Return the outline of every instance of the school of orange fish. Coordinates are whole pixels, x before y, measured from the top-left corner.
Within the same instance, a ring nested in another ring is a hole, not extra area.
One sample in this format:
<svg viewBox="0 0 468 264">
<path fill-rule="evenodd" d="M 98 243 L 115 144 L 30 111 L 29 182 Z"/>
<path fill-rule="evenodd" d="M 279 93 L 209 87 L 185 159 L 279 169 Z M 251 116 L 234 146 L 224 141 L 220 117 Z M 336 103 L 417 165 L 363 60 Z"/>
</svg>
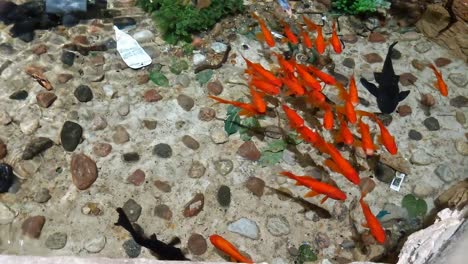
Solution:
<svg viewBox="0 0 468 264">
<path fill-rule="evenodd" d="M 249 103 L 228 100 L 214 96 L 208 96 L 220 103 L 232 105 L 241 109 L 239 114 L 247 117 L 265 115 L 267 110 L 267 105 L 264 95 L 277 96 L 281 97 L 282 107 L 290 127 L 297 132 L 300 137 L 319 151 L 329 156 L 323 164 L 331 170 L 342 175 L 355 185 L 359 185 L 360 179 L 358 172 L 333 144 L 340 142 L 350 146 L 361 147 L 367 156 L 372 156 L 377 148 L 372 139 L 370 132 L 369 125 L 361 119 L 367 117 L 376 123 L 380 131 L 379 141 L 391 155 L 395 155 L 398 151 L 397 145 L 394 138 L 375 114 L 354 109 L 359 104 L 358 91 L 354 77 L 351 75 L 348 90 L 332 76 L 310 65 L 300 64 L 292 59 L 287 60 L 281 54 L 273 53 L 276 57 L 281 70 L 275 72 L 269 71 L 260 64 L 252 62 L 245 58 L 247 65 L 245 72 L 249 78 L 249 87 L 251 99 Z M 320 55 L 324 53 L 329 44 L 337 55 L 342 52 L 342 46 L 336 30 L 336 25 L 333 21 L 331 37 L 326 41 L 323 35 L 322 28 L 303 15 L 303 21 L 308 32 L 299 24 L 299 39 L 286 22 L 282 21 L 283 33 L 287 41 L 294 45 L 301 43 L 304 47 L 310 49 L 314 47 Z M 309 127 L 299 113 L 284 102 L 284 96 L 292 96 L 299 97 L 305 97 L 308 104 L 323 111 L 322 127 L 334 135 L 335 143 L 327 142 L 318 131 Z M 313 197 L 320 194 L 324 195 L 321 204 L 328 198 L 339 200 L 346 200 L 346 194 L 333 182 L 324 182 L 307 175 L 299 176 L 285 170 L 280 174 L 296 181 L 296 185 L 300 185 L 311 189 L 304 197 Z M 385 231 L 364 200 L 367 193 L 362 192 L 359 201 L 365 219 L 372 235 L 378 243 L 383 244 L 386 239 Z M 247 263 L 253 263 L 253 261 L 245 257 L 230 243 L 219 235 L 212 235 L 210 239 L 211 243 L 234 260 Z M 271 49 L 276 45 L 274 37 L 263 19 L 253 13 L 252 16 L 258 21 L 261 31 L 260 40 L 264 40 Z M 343 105 L 335 105 L 327 102 L 326 98 L 322 91 L 322 83 L 336 87 Z M 433 70 L 437 80 L 435 86 L 444 97 L 448 95 L 447 86 L 442 78 L 442 74 L 432 64 L 428 66 Z M 350 125 L 357 126 L 361 139 L 356 141 L 350 129 Z M 316 37 L 312 40 L 308 34 L 316 31 Z"/>
</svg>

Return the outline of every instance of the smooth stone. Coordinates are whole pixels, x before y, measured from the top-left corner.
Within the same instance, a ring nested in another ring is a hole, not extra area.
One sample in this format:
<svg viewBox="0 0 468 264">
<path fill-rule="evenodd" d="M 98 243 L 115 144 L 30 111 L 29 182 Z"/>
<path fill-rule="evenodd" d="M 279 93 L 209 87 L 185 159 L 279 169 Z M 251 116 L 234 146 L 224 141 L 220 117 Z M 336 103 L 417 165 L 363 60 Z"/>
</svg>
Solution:
<svg viewBox="0 0 468 264">
<path fill-rule="evenodd" d="M 418 141 L 422 139 L 423 138 L 421 133 L 413 129 L 410 129 L 408 135 L 410 139 Z"/>
<path fill-rule="evenodd" d="M 156 90 L 155 89 L 151 89 L 146 91 L 145 92 L 143 95 L 144 101 L 147 102 L 157 102 L 163 99 L 162 95 Z"/>
<path fill-rule="evenodd" d="M 465 140 L 459 140 L 455 143 L 455 147 L 458 152 L 459 153 L 464 156 L 468 156 L 468 142 Z"/>
<path fill-rule="evenodd" d="M 231 192 L 229 187 L 225 185 L 221 185 L 217 193 L 217 199 L 219 204 L 224 207 L 229 207 L 231 200 Z"/>
<path fill-rule="evenodd" d="M 353 58 L 345 58 L 342 63 L 342 65 L 348 68 L 353 69 L 354 69 L 355 65 L 355 62 Z"/>
<path fill-rule="evenodd" d="M 62 73 L 58 75 L 57 78 L 58 83 L 63 84 L 67 83 L 67 82 L 73 78 L 73 75 L 72 74 Z"/>
<path fill-rule="evenodd" d="M 192 254 L 195 255 L 200 255 L 204 254 L 207 250 L 207 244 L 206 240 L 202 235 L 195 233 L 193 233 L 189 238 L 187 243 L 187 247 Z"/>
<path fill-rule="evenodd" d="M 233 222 L 228 225 L 228 231 L 239 234 L 239 235 L 250 238 L 256 240 L 259 238 L 259 229 L 256 222 L 247 218 L 241 218 Z"/>
<path fill-rule="evenodd" d="M 125 213 L 130 221 L 132 222 L 136 222 L 140 216 L 141 214 L 142 208 L 135 200 L 131 199 L 128 199 L 124 204 L 122 208 Z"/>
<path fill-rule="evenodd" d="M 358 38 L 356 34 L 347 34 L 343 35 L 341 39 L 345 42 L 350 43 L 352 44 L 357 42 L 358 40 Z"/>
<path fill-rule="evenodd" d="M 234 165 L 232 161 L 228 159 L 221 159 L 214 161 L 215 169 L 217 172 L 224 176 L 230 173 L 233 169 Z"/>
<path fill-rule="evenodd" d="M 70 152 L 74 151 L 80 142 L 83 131 L 82 127 L 78 124 L 70 121 L 66 121 L 63 125 L 60 135 L 62 145 L 65 150 Z"/>
<path fill-rule="evenodd" d="M 422 166 L 428 165 L 432 163 L 432 159 L 424 150 L 420 150 L 420 149 L 413 152 L 410 159 L 411 163 Z"/>
<path fill-rule="evenodd" d="M 196 66 L 200 65 L 204 63 L 205 63 L 206 59 L 206 56 L 198 53 L 193 55 L 193 65 Z"/>
<path fill-rule="evenodd" d="M 129 141 L 130 137 L 130 136 L 124 126 L 119 125 L 115 127 L 115 132 L 112 137 L 115 144 L 123 144 Z"/>
<path fill-rule="evenodd" d="M 392 181 L 395 176 L 395 170 L 388 166 L 380 162 L 378 162 L 376 166 L 374 171 L 375 173 L 375 177 L 380 181 L 388 184 L 392 182 Z"/>
<path fill-rule="evenodd" d="M 192 137 L 188 135 L 184 135 L 182 138 L 182 143 L 188 148 L 195 150 L 199 149 L 200 145 L 200 144 L 197 140 Z"/>
<path fill-rule="evenodd" d="M 183 216 L 187 218 L 189 217 L 193 217 L 197 215 L 203 210 L 204 206 L 205 196 L 201 193 L 197 193 L 189 202 L 185 204 L 183 212 Z"/>
<path fill-rule="evenodd" d="M 140 160 L 140 155 L 136 152 L 127 152 L 129 153 L 124 153 L 122 156 L 123 160 L 126 162 L 136 162 Z"/>
<path fill-rule="evenodd" d="M 421 38 L 421 34 L 418 33 L 414 31 L 408 31 L 410 32 L 406 32 L 400 36 L 400 39 L 404 41 L 412 41 L 419 40 Z"/>
<path fill-rule="evenodd" d="M 15 92 L 9 96 L 9 99 L 16 100 L 25 100 L 28 96 L 28 92 L 25 90 L 20 90 Z"/>
<path fill-rule="evenodd" d="M 329 247 L 330 245 L 330 239 L 327 234 L 323 232 L 319 232 L 315 235 L 314 240 L 315 244 L 318 249 L 324 249 Z M 321 263 L 323 264 L 323 262 Z"/>
<path fill-rule="evenodd" d="M 86 85 L 80 85 L 75 89 L 74 93 L 75 97 L 81 102 L 88 102 L 92 100 L 93 99 L 93 95 L 92 91 L 90 87 Z"/>
<path fill-rule="evenodd" d="M 51 196 L 48 189 L 46 188 L 41 188 L 39 191 L 34 194 L 33 199 L 35 202 L 40 203 L 44 203 L 48 201 L 51 197 Z"/>
<path fill-rule="evenodd" d="M 168 182 L 159 180 L 158 180 L 154 181 L 154 183 L 155 187 L 159 189 L 160 191 L 168 193 L 171 192 L 171 186 Z"/>
<path fill-rule="evenodd" d="M 32 159 L 39 154 L 48 149 L 54 145 L 54 143 L 51 139 L 43 137 L 39 137 L 37 138 L 33 138 L 26 146 L 23 152 L 22 157 L 23 160 L 28 160 Z"/>
<path fill-rule="evenodd" d="M 102 130 L 106 128 L 108 124 L 106 118 L 100 115 L 98 115 L 93 118 L 92 123 L 91 129 L 95 131 Z"/>
<path fill-rule="evenodd" d="M 412 114 L 412 108 L 408 105 L 399 105 L 397 109 L 397 113 L 402 117 L 407 116 Z"/>
<path fill-rule="evenodd" d="M 199 178 L 203 176 L 205 174 L 206 168 L 200 161 L 194 160 L 193 160 L 190 168 L 188 174 L 189 177 L 194 178 Z"/>
<path fill-rule="evenodd" d="M 149 30 L 142 30 L 133 34 L 133 38 L 137 41 L 141 43 L 147 42 L 153 40 L 154 38 L 154 34 Z"/>
<path fill-rule="evenodd" d="M 440 164 L 434 171 L 434 173 L 442 180 L 447 183 L 449 183 L 457 179 L 457 177 L 455 173 L 451 170 L 448 164 Z"/>
<path fill-rule="evenodd" d="M 45 246 L 49 249 L 56 250 L 64 248 L 67 242 L 67 234 L 60 232 L 56 232 L 48 236 L 48 237 L 45 242 Z"/>
<path fill-rule="evenodd" d="M 452 61 L 450 59 L 442 57 L 440 57 L 434 60 L 434 65 L 435 63 L 436 67 L 443 67 L 450 64 Z"/>
<path fill-rule="evenodd" d="M 281 236 L 288 235 L 290 232 L 290 228 L 289 223 L 285 217 L 280 215 L 275 215 L 277 216 L 269 216 L 267 217 L 266 226 L 268 231 L 274 236 Z"/>
<path fill-rule="evenodd" d="M 8 191 L 13 184 L 14 183 L 14 179 L 13 168 L 9 165 L 4 163 L 0 163 L 0 193 L 3 193 L 8 192 Z"/>
<path fill-rule="evenodd" d="M 207 83 L 207 87 L 208 93 L 214 95 L 218 95 L 222 93 L 224 88 L 223 87 L 222 83 L 218 80 L 214 80 L 216 81 L 211 81 Z"/>
<path fill-rule="evenodd" d="M 216 128 L 211 131 L 210 136 L 213 143 L 218 144 L 222 144 L 228 142 L 229 139 L 227 134 L 224 129 L 220 128 Z"/>
<path fill-rule="evenodd" d="M 172 149 L 169 144 L 164 143 L 160 143 L 155 146 L 154 145 L 153 152 L 152 150 L 153 155 L 157 155 L 158 157 L 165 158 L 170 158 L 172 155 Z"/>
<path fill-rule="evenodd" d="M 127 178 L 127 182 L 131 183 L 136 186 L 140 186 L 144 183 L 146 175 L 145 174 L 141 169 L 137 169 Z"/>
<path fill-rule="evenodd" d="M 118 106 L 117 113 L 121 116 L 127 116 L 129 114 L 130 110 L 130 105 L 127 103 L 123 103 Z"/>
<path fill-rule="evenodd" d="M 1 202 L 0 203 L 0 225 L 4 225 L 9 224 L 14 221 L 15 216 L 15 212 L 13 211 L 7 206 Z"/>
<path fill-rule="evenodd" d="M 371 63 L 376 63 L 383 62 L 383 60 L 381 56 L 379 54 L 375 53 L 368 53 L 370 54 L 366 54 L 365 53 L 364 58 L 366 61 L 367 62 L 373 64 Z"/>
<path fill-rule="evenodd" d="M 157 121 L 153 120 L 143 120 L 143 123 L 144 127 L 150 130 L 152 130 L 156 129 L 157 125 Z"/>
<path fill-rule="evenodd" d="M 61 62 L 64 64 L 68 66 L 73 66 L 75 59 L 75 54 L 73 52 L 67 51 L 63 51 L 62 55 L 61 56 Z"/>
<path fill-rule="evenodd" d="M 461 88 L 466 88 L 466 87 L 468 83 L 468 79 L 466 75 L 467 74 L 457 73 L 450 73 L 448 76 L 449 80 L 451 81 L 457 86 Z"/>
<path fill-rule="evenodd" d="M 51 106 L 53 102 L 57 99 L 57 97 L 54 93 L 50 92 L 41 92 L 36 95 L 36 98 L 38 105 L 44 108 L 47 108 Z"/>
<path fill-rule="evenodd" d="M 181 94 L 177 97 L 177 101 L 180 107 L 186 111 L 190 111 L 194 106 L 195 104 L 194 99 L 189 96 L 182 94 Z"/>
<path fill-rule="evenodd" d="M 255 195 L 259 197 L 260 197 L 263 195 L 265 187 L 265 183 L 262 179 L 255 177 L 249 177 L 245 184 L 248 190 L 249 190 Z"/>
<path fill-rule="evenodd" d="M 130 240 L 126 240 L 122 245 L 123 248 L 129 258 L 137 258 L 141 253 L 141 246 L 136 242 L 132 239 L 128 239 Z"/>
<path fill-rule="evenodd" d="M 377 32 L 371 32 L 369 35 L 368 40 L 369 42 L 374 43 L 383 43 L 387 40 L 386 39 L 381 33 Z"/>
<path fill-rule="evenodd" d="M 170 211 L 170 207 L 164 204 L 159 204 L 161 205 L 157 205 L 154 210 L 154 215 L 158 217 L 168 221 L 172 219 L 173 214 L 171 210 Z"/>
<path fill-rule="evenodd" d="M 103 235 L 99 234 L 98 236 L 92 239 L 87 242 L 86 243 L 84 247 L 87 252 L 92 253 L 98 253 L 103 250 L 106 244 L 106 237 Z"/>
<path fill-rule="evenodd" d="M 416 184 L 413 190 L 414 195 L 417 197 L 426 197 L 430 195 L 434 192 L 434 188 L 422 182 L 423 183 L 420 183 Z"/>
<path fill-rule="evenodd" d="M 217 42 L 215 42 L 211 44 L 211 49 L 217 53 L 224 53 L 227 49 L 227 45 L 223 43 Z"/>
<path fill-rule="evenodd" d="M 148 83 L 149 79 L 149 75 L 148 73 L 145 73 L 137 75 L 136 80 L 137 78 L 137 84 L 140 85 Z"/>
<path fill-rule="evenodd" d="M 462 95 L 460 95 L 450 99 L 450 101 L 449 102 L 451 106 L 458 108 L 468 107 L 468 98 Z"/>
<path fill-rule="evenodd" d="M 207 107 L 202 107 L 201 109 L 200 107 L 200 111 L 198 115 L 199 120 L 207 122 L 213 120 L 216 116 L 216 112 L 213 108 Z"/>
<path fill-rule="evenodd" d="M 182 86 L 183 87 L 188 87 L 190 83 L 191 82 L 190 77 L 185 74 L 181 74 L 176 77 L 176 83 Z"/>
<path fill-rule="evenodd" d="M 434 106 L 436 102 L 434 96 L 431 94 L 423 94 L 420 101 L 422 105 L 429 107 L 430 107 Z"/>
<path fill-rule="evenodd" d="M 439 123 L 437 119 L 433 117 L 429 117 L 423 121 L 424 126 L 430 131 L 436 131 L 440 129 L 440 127 Z"/>
<path fill-rule="evenodd" d="M 33 216 L 28 218 L 23 222 L 21 227 L 23 234 L 31 238 L 39 238 L 41 234 L 41 232 L 46 220 L 44 216 Z"/>
<path fill-rule="evenodd" d="M 261 156 L 261 152 L 258 149 L 253 141 L 246 141 L 238 148 L 237 153 L 240 156 L 246 159 L 251 161 L 255 161 L 259 160 Z"/>
<path fill-rule="evenodd" d="M 399 80 L 403 87 L 404 86 L 415 85 L 413 84 L 417 81 L 417 77 L 415 76 L 411 73 L 401 73 L 400 76 Z"/>
<path fill-rule="evenodd" d="M 112 145 L 111 145 L 107 143 L 97 143 L 97 144 L 93 146 L 93 153 L 98 156 L 101 157 L 105 157 L 109 155 L 112 149 Z"/>
<path fill-rule="evenodd" d="M 70 169 L 72 177 L 72 181 L 76 187 L 80 190 L 84 190 L 89 188 L 93 184 L 97 178 L 98 172 L 96 164 L 92 159 L 85 155 L 81 153 L 77 154 L 72 154 Z"/>
<path fill-rule="evenodd" d="M 104 92 L 104 93 L 107 97 L 112 98 L 114 96 L 115 92 L 112 85 L 111 84 L 107 84 L 102 87 L 102 88 Z"/>
<path fill-rule="evenodd" d="M 455 116 L 456 119 L 458 123 L 462 124 L 460 125 L 465 125 L 466 123 L 466 117 L 464 113 L 460 111 L 456 111 Z M 1 153 L 0 156 L 1 158 Z"/>
<path fill-rule="evenodd" d="M 427 42 L 419 42 L 419 43 L 415 45 L 415 49 L 417 52 L 422 54 L 428 52 L 431 48 L 432 47 L 431 43 Z"/>
</svg>

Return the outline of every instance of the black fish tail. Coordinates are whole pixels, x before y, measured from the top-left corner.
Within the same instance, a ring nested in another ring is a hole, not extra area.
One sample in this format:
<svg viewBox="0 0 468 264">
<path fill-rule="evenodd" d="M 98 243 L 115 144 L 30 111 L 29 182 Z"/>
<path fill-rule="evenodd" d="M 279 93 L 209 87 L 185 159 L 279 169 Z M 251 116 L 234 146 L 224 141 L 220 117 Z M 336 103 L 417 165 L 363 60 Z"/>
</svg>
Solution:
<svg viewBox="0 0 468 264">
<path fill-rule="evenodd" d="M 121 209 L 120 207 L 115 210 L 118 212 L 119 216 L 117 221 L 114 225 L 120 226 L 127 230 L 134 238 L 137 234 L 136 230 L 135 230 L 127 216 L 122 208 Z"/>
</svg>

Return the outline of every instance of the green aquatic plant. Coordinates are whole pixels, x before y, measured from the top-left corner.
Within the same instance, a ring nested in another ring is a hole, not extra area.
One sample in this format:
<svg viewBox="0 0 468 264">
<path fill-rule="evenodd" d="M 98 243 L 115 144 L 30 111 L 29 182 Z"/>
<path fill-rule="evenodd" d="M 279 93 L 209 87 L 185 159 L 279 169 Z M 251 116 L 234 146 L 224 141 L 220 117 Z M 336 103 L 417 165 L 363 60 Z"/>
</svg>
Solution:
<svg viewBox="0 0 468 264">
<path fill-rule="evenodd" d="M 152 82 L 159 86 L 168 87 L 169 85 L 169 81 L 165 75 L 159 71 L 155 70 L 150 73 L 149 77 Z"/>
<path fill-rule="evenodd" d="M 354 15 L 359 14 L 376 12 L 378 8 L 383 8 L 387 9 L 390 8 L 391 3 L 385 0 L 334 0 L 332 3 L 332 7 L 338 11 L 343 13 L 348 14 Z"/>
<path fill-rule="evenodd" d="M 300 264 L 302 264 L 306 262 L 310 262 L 315 261 L 318 259 L 316 255 L 313 251 L 312 247 L 308 244 L 303 243 L 299 248 L 299 254 L 296 259 L 295 263 Z"/>
<path fill-rule="evenodd" d="M 416 198 L 413 194 L 409 194 L 405 196 L 404 197 L 402 201 L 402 207 L 406 208 L 408 215 L 412 218 L 420 216 L 422 217 L 426 214 L 427 210 L 427 203 L 422 199 Z"/>
<path fill-rule="evenodd" d="M 211 28 L 214 25 L 223 17 L 243 11 L 244 8 L 242 0 L 212 0 L 209 6 L 205 8 L 198 8 L 190 3 L 192 1 L 162 0 L 138 0 L 137 4 L 144 10 L 152 14 L 153 19 L 161 31 L 165 40 L 170 44 L 174 44 L 181 40 L 190 42 L 192 34 Z"/>
</svg>

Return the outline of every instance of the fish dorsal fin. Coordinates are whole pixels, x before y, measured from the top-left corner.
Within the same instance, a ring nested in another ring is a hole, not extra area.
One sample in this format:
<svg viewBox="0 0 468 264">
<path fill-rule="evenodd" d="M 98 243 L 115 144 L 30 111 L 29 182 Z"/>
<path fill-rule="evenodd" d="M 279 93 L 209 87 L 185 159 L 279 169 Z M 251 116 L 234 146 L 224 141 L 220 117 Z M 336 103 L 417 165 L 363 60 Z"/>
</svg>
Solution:
<svg viewBox="0 0 468 264">
<path fill-rule="evenodd" d="M 382 82 L 383 74 L 382 72 L 374 72 L 374 77 L 376 81 L 376 82 L 380 84 Z"/>
<path fill-rule="evenodd" d="M 398 100 L 400 101 L 404 100 L 409 94 L 410 92 L 409 90 L 407 91 L 403 91 L 398 94 Z"/>
</svg>

